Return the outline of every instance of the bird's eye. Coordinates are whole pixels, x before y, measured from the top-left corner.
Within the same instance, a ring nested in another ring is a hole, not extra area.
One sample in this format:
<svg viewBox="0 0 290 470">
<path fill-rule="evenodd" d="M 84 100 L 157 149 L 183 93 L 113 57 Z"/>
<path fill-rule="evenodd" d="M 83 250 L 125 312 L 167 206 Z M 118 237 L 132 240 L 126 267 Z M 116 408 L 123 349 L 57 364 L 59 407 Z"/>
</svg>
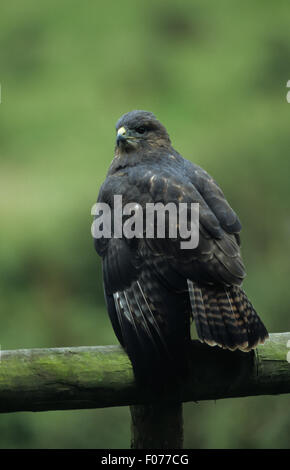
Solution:
<svg viewBox="0 0 290 470">
<path fill-rule="evenodd" d="M 146 130 L 145 127 L 139 127 L 135 129 L 137 130 L 136 131 L 140 134 L 144 134 Z"/>
</svg>

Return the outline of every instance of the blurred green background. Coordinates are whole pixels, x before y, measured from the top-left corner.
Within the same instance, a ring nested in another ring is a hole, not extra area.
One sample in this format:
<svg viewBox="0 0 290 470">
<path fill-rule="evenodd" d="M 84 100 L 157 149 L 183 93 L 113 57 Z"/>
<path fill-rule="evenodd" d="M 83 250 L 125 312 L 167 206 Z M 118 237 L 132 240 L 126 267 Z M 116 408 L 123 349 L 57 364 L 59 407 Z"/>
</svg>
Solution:
<svg viewBox="0 0 290 470">
<path fill-rule="evenodd" d="M 0 80 L 2 88 L 2 102 L 0 106 L 0 204 L 1 218 L 0 247 L 0 303 L 1 313 L 0 342 L 3 349 L 115 344 L 116 340 L 105 310 L 99 258 L 94 251 L 90 232 L 91 220 L 90 211 L 113 155 L 116 119 L 131 109 L 150 109 L 166 125 L 175 147 L 185 157 L 203 166 L 221 185 L 228 199 L 240 216 L 243 225 L 242 248 L 248 274 L 244 287 L 271 332 L 289 331 L 290 292 L 289 285 L 290 219 L 289 160 L 290 138 L 289 128 L 290 106 L 286 100 L 286 84 L 290 77 L 290 46 L 289 5 L 288 1 L 201 2 L 176 1 L 118 2 L 68 1 L 2 0 L 0 20 Z M 225 400 L 186 404 L 184 408 L 185 426 L 185 448 L 290 448 L 290 424 L 289 395 Z M 95 410 L 37 413 L 19 413 L 0 416 L 0 448 L 126 448 L 130 444 L 130 412 L 126 407 Z"/>
</svg>

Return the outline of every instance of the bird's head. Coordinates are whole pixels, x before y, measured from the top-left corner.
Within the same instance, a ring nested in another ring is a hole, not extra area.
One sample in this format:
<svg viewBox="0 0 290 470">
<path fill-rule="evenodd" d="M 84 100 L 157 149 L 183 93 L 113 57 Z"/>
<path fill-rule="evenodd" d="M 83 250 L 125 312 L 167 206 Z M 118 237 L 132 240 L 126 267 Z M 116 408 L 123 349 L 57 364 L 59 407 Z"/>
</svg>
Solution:
<svg viewBox="0 0 290 470">
<path fill-rule="evenodd" d="M 123 115 L 118 121 L 116 125 L 116 130 L 117 134 L 116 141 L 116 154 L 129 153 L 133 151 L 144 150 L 149 147 L 166 147 L 170 146 L 170 138 L 165 128 L 150 111 L 134 110 Z"/>
</svg>

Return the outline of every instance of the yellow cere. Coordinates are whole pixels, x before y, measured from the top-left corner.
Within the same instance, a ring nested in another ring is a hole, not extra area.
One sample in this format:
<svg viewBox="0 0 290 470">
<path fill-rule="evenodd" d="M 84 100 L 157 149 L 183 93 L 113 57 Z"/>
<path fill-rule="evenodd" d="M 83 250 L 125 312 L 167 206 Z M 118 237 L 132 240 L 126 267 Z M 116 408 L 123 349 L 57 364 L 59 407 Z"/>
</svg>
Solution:
<svg viewBox="0 0 290 470">
<path fill-rule="evenodd" d="M 127 132 L 126 131 L 125 127 L 120 127 L 117 132 L 118 135 L 123 135 Z"/>
</svg>

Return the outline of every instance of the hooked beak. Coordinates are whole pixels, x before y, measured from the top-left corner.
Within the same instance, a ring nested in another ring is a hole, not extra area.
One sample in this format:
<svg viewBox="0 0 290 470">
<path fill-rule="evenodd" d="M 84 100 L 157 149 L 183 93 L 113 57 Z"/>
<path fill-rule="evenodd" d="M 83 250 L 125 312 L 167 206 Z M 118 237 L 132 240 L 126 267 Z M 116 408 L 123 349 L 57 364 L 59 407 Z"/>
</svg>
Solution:
<svg viewBox="0 0 290 470">
<path fill-rule="evenodd" d="M 126 136 L 126 134 L 127 132 L 125 127 L 122 127 L 118 129 L 117 134 L 116 143 L 118 147 L 123 143 L 125 144 L 127 139 Z"/>
<path fill-rule="evenodd" d="M 128 151 L 135 148 L 137 144 L 136 138 L 137 137 L 133 135 L 131 130 L 126 128 L 123 126 L 118 129 L 117 134 L 116 143 L 117 147 L 122 148 Z"/>
</svg>

